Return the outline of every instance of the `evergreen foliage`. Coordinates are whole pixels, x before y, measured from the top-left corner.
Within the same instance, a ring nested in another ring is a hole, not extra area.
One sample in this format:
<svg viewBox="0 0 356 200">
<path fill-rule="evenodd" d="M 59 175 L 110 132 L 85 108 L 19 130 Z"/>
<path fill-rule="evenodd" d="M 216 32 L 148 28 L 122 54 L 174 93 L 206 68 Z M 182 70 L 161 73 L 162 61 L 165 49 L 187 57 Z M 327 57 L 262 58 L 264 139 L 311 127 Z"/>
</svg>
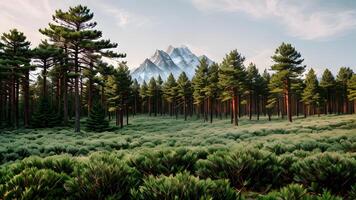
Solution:
<svg viewBox="0 0 356 200">
<path fill-rule="evenodd" d="M 320 103 L 319 82 L 318 84 L 318 81 L 316 75 L 313 69 L 310 69 L 307 75 L 306 74 L 305 84 L 305 88 L 302 94 L 302 100 L 308 107 L 308 113 L 310 116 L 310 108 L 311 106 L 315 106 L 319 107 Z"/>
<path fill-rule="evenodd" d="M 292 97 L 291 95 L 292 91 L 291 88 L 291 84 L 304 72 L 305 68 L 302 64 L 304 60 L 301 58 L 301 54 L 290 44 L 283 43 L 276 49 L 274 57 L 272 55 L 272 60 L 276 63 L 270 67 L 271 69 L 276 72 L 275 76 L 275 80 L 280 83 L 279 90 L 282 90 L 285 97 L 286 106 L 285 104 L 289 122 L 292 122 L 292 116 L 291 101 Z"/>
<path fill-rule="evenodd" d="M 31 121 L 31 126 L 34 128 L 45 128 L 59 126 L 61 123 L 60 117 L 58 114 L 49 102 L 48 98 L 47 97 L 43 97 L 40 101 L 36 111 L 33 113 Z"/>
<path fill-rule="evenodd" d="M 109 128 L 109 122 L 106 118 L 105 113 L 105 111 L 100 103 L 95 103 L 86 121 L 86 129 L 89 131 L 100 132 L 107 131 Z"/>
</svg>

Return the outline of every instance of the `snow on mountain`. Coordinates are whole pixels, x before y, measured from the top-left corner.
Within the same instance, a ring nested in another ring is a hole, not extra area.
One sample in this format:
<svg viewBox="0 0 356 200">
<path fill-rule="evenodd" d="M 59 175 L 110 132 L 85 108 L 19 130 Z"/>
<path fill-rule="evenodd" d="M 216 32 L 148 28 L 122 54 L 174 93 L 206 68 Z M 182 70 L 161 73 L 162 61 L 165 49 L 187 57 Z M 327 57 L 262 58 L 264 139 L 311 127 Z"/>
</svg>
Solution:
<svg viewBox="0 0 356 200">
<path fill-rule="evenodd" d="M 155 77 L 156 78 L 160 75 L 162 76 L 164 73 L 161 69 L 150 60 L 149 59 L 145 59 L 145 61 L 137 68 L 131 73 L 131 75 L 133 79 L 137 79 L 138 82 L 141 83 L 145 80 L 147 83 L 151 77 Z"/>
<path fill-rule="evenodd" d="M 164 81 L 168 76 L 171 72 L 173 74 L 176 79 L 182 72 L 182 69 L 177 66 L 173 61 L 169 55 L 165 52 L 161 50 L 156 50 L 155 54 L 149 59 L 164 72 L 163 76 L 162 77 Z"/>
<path fill-rule="evenodd" d="M 200 59 L 204 57 L 208 60 L 209 66 L 214 62 L 204 55 L 199 57 L 190 51 L 188 47 L 184 46 L 178 47 L 169 46 L 166 51 L 157 50 L 151 58 L 146 60 L 137 68 L 131 74 L 133 79 L 137 79 L 138 83 L 142 83 L 144 79 L 147 83 L 151 77 L 157 78 L 159 74 L 163 80 L 166 80 L 169 74 L 172 73 L 176 79 L 184 71 L 190 79 L 194 76 L 195 70 L 199 64 Z"/>
<path fill-rule="evenodd" d="M 184 46 L 177 48 L 170 46 L 169 46 L 166 52 L 167 52 L 175 64 L 183 70 L 187 75 L 190 79 L 194 76 L 196 67 L 199 65 L 199 58 L 194 54 L 186 47 Z"/>
</svg>

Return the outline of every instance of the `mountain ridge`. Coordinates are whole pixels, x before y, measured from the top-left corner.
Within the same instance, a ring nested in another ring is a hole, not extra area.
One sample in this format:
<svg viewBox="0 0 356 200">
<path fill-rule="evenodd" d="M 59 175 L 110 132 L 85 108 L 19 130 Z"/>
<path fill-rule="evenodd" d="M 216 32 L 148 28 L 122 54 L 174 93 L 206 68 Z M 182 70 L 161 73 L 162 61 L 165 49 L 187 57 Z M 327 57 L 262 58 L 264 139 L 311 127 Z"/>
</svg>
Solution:
<svg viewBox="0 0 356 200">
<path fill-rule="evenodd" d="M 191 80 L 194 75 L 196 67 L 198 66 L 200 61 L 203 57 L 207 59 L 209 66 L 214 62 L 205 55 L 198 56 L 193 53 L 187 46 L 183 45 L 176 47 L 169 45 L 166 51 L 161 50 L 157 49 L 153 55 L 149 58 L 146 58 L 142 64 L 139 67 L 135 68 L 131 74 L 132 78 L 135 79 L 140 83 L 144 81 L 148 82 L 151 77 L 157 78 L 159 75 L 165 81 L 171 72 L 176 79 L 184 71 Z"/>
</svg>

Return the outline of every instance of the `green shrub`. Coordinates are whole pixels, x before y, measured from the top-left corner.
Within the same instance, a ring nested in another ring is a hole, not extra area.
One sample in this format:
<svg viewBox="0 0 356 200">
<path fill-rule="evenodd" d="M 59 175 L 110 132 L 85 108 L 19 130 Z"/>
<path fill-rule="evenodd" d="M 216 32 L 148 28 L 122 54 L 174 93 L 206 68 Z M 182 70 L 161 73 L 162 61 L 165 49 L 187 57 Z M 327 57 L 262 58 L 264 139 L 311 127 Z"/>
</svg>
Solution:
<svg viewBox="0 0 356 200">
<path fill-rule="evenodd" d="M 17 174 L 24 170 L 28 168 L 47 169 L 53 170 L 54 172 L 61 173 L 71 174 L 75 171 L 74 170 L 79 163 L 78 161 L 72 158 L 67 155 L 62 155 L 58 156 L 53 156 L 44 158 L 34 157 L 30 157 L 18 162 L 11 165 L 9 167 L 14 174 Z"/>
<path fill-rule="evenodd" d="M 348 193 L 348 195 L 349 199 L 356 199 L 356 184 L 354 184 L 351 188 L 351 189 Z"/>
<path fill-rule="evenodd" d="M 89 115 L 89 116 L 86 121 L 86 127 L 88 131 L 101 132 L 105 131 L 109 129 L 109 122 L 106 118 L 105 113 L 105 111 L 99 103 L 95 103 Z"/>
<path fill-rule="evenodd" d="M 291 184 L 287 186 L 280 189 L 279 191 L 275 192 L 271 192 L 267 195 L 263 196 L 261 196 L 257 199 L 262 200 L 342 200 L 342 198 L 335 196 L 331 195 L 331 193 L 327 191 L 325 191 L 320 195 L 316 195 L 308 194 L 307 190 L 302 187 L 304 186 L 297 184 Z"/>
<path fill-rule="evenodd" d="M 140 177 L 138 172 L 134 168 L 130 167 L 125 163 L 117 159 L 111 159 L 111 162 L 105 162 L 97 159 L 93 159 L 88 162 L 81 165 L 77 170 L 73 179 L 69 180 L 65 183 L 65 188 L 69 193 L 71 198 L 76 199 L 128 199 L 130 194 L 130 189 L 137 187 L 140 183 Z"/>
<path fill-rule="evenodd" d="M 292 170 L 294 174 L 294 180 L 306 186 L 309 186 L 312 191 L 319 192 L 323 190 L 323 189 L 327 189 L 337 194 L 344 194 L 351 189 L 351 185 L 355 183 L 356 177 L 356 162 L 355 158 L 345 155 L 334 153 L 322 153 L 314 155 L 304 158 L 306 159 L 300 159 L 292 165 Z"/>
<path fill-rule="evenodd" d="M 181 172 L 185 170 L 192 172 L 194 171 L 194 165 L 197 160 L 206 158 L 208 153 L 203 150 L 190 150 L 181 148 L 176 150 L 154 151 L 141 152 L 137 155 L 132 157 L 129 162 L 129 165 L 134 167 L 138 169 L 142 173 L 145 175 L 158 175 L 163 174 L 168 175 L 174 173 Z"/>
<path fill-rule="evenodd" d="M 162 175 L 158 177 L 150 176 L 146 179 L 145 179 L 143 184 L 136 190 L 132 190 L 132 199 L 143 200 L 153 200 L 157 199 L 166 200 L 203 200 L 207 199 L 228 200 L 235 200 L 240 199 L 239 195 L 229 186 L 229 182 L 226 180 L 218 180 L 214 181 L 210 179 L 202 180 L 196 177 L 192 176 L 189 173 L 185 172 L 183 173 L 179 173 L 175 176 L 164 176 Z"/>
<path fill-rule="evenodd" d="M 206 160 L 199 160 L 196 165 L 197 175 L 205 178 L 222 179 L 229 179 L 232 185 L 237 188 L 240 189 L 246 188 L 258 191 L 265 191 L 272 187 L 276 187 L 282 184 L 281 173 L 283 170 L 281 163 L 277 157 L 273 154 L 252 149 L 250 150 L 240 150 L 232 153 L 220 152 L 209 155 Z"/>
<path fill-rule="evenodd" d="M 31 126 L 35 128 L 41 128 L 52 127 L 57 126 L 61 124 L 60 117 L 55 111 L 56 109 L 51 106 L 49 102 L 48 98 L 43 98 L 40 100 L 40 104 L 39 104 L 37 109 L 36 112 L 33 113 L 31 120 Z"/>
<path fill-rule="evenodd" d="M 8 180 L 4 185 L 0 185 L 0 197 L 3 199 L 61 199 L 66 196 L 66 191 L 63 186 L 65 181 L 69 180 L 69 178 L 66 174 L 62 173 L 58 173 L 48 169 L 26 168 L 22 172 Z"/>
</svg>

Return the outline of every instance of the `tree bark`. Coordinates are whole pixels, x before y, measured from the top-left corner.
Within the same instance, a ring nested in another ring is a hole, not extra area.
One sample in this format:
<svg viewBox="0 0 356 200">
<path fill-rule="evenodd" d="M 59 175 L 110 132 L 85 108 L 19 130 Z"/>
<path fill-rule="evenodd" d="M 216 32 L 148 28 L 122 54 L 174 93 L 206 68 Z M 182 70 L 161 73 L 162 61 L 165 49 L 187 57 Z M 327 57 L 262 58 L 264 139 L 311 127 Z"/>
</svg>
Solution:
<svg viewBox="0 0 356 200">
<path fill-rule="evenodd" d="M 81 76 L 77 73 L 79 73 L 78 51 L 78 47 L 76 47 L 75 54 L 75 59 L 74 57 L 75 65 L 75 74 L 76 72 L 75 81 L 75 132 L 80 132 L 80 104 L 79 87 L 79 76 Z"/>
<path fill-rule="evenodd" d="M 24 84 L 23 83 L 24 95 L 24 127 L 27 128 L 29 127 L 30 114 L 29 107 L 29 101 L 30 97 L 29 92 L 29 73 L 28 69 L 25 73 Z"/>
</svg>

